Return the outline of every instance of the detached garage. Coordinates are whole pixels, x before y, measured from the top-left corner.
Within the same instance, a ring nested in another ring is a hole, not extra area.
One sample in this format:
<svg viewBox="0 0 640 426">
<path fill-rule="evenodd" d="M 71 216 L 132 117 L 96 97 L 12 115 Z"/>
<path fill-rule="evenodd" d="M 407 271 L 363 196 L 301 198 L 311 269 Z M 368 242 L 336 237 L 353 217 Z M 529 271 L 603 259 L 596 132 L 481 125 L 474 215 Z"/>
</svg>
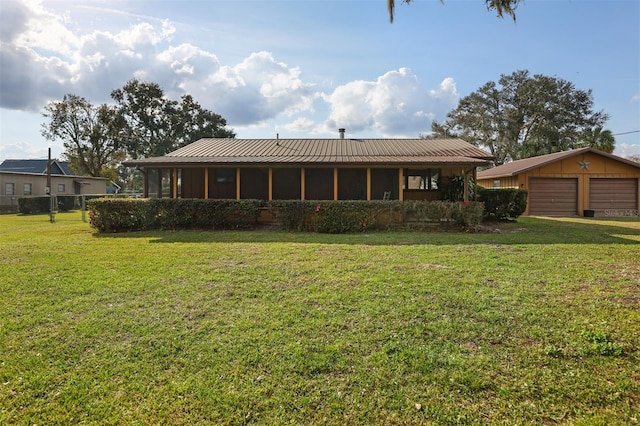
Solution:
<svg viewBox="0 0 640 426">
<path fill-rule="evenodd" d="M 515 161 L 490 169 L 478 172 L 478 184 L 486 188 L 520 188 L 529 190 L 528 205 L 525 214 L 544 216 L 581 216 L 585 214 L 599 216 L 637 216 L 640 209 L 640 164 L 617 156 L 590 148 L 584 148 L 575 150 L 567 151 Z"/>
</svg>

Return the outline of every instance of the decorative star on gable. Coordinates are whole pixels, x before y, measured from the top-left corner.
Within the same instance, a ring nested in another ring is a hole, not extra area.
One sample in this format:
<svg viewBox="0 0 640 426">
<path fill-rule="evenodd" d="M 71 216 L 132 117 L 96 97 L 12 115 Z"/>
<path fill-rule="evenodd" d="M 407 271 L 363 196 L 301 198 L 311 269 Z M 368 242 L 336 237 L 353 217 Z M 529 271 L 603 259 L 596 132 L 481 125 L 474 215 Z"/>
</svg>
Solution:
<svg viewBox="0 0 640 426">
<path fill-rule="evenodd" d="M 578 163 L 580 167 L 580 170 L 589 170 L 589 168 L 590 162 L 586 161 L 587 160 L 583 160 L 579 162 Z"/>
</svg>

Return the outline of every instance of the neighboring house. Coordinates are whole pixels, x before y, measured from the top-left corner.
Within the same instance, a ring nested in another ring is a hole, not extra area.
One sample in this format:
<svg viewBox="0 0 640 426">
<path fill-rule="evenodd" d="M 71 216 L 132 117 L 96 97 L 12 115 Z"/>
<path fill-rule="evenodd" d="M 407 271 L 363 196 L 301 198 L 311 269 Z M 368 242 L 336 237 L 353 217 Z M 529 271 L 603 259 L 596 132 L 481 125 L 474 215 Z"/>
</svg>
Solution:
<svg viewBox="0 0 640 426">
<path fill-rule="evenodd" d="M 26 196 L 42 196 L 47 195 L 46 189 L 47 185 L 47 159 L 41 160 L 5 160 L 0 165 L 0 210 L 15 210 L 18 198 Z M 66 162 L 51 159 L 51 194 L 58 195 L 105 194 L 108 180 L 107 178 L 81 176 L 74 175 Z"/>
<path fill-rule="evenodd" d="M 434 200 L 442 198 L 443 189 L 452 177 L 465 176 L 466 183 L 475 175 L 476 167 L 489 165 L 490 154 L 459 139 L 345 139 L 343 129 L 337 139 L 246 139 L 204 138 L 164 156 L 126 161 L 124 165 L 138 168 L 144 172 L 144 197 L 286 200 L 380 200 L 385 199 L 408 200 Z"/>
<path fill-rule="evenodd" d="M 637 216 L 640 209 L 640 164 L 620 157 L 591 148 L 583 148 L 515 161 L 493 168 L 478 172 L 477 179 L 478 184 L 486 188 L 520 188 L 529 190 L 527 209 L 524 214 L 546 216 L 579 216 L 595 214 L 597 216 Z"/>
</svg>

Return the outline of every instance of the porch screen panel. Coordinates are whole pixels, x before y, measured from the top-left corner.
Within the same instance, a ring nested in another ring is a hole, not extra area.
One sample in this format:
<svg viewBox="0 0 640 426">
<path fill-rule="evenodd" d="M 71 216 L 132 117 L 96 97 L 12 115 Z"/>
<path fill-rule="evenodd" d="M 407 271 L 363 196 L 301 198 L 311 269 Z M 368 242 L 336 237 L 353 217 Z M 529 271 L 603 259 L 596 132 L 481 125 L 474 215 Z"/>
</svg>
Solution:
<svg viewBox="0 0 640 426">
<path fill-rule="evenodd" d="M 200 168 L 195 169 L 189 168 L 181 170 L 181 180 L 182 198 L 204 198 L 204 169 Z"/>
<path fill-rule="evenodd" d="M 310 200 L 334 200 L 333 192 L 334 190 L 333 177 L 333 168 L 305 168 L 305 199 Z"/>
<path fill-rule="evenodd" d="M 274 168 L 272 171 L 272 196 L 274 200 L 301 200 L 301 169 L 297 168 Z"/>
<path fill-rule="evenodd" d="M 254 199 L 267 200 L 269 195 L 268 190 L 269 181 L 267 168 L 242 168 L 240 171 L 240 199 Z"/>
<path fill-rule="evenodd" d="M 208 178 L 208 183 L 209 191 L 208 198 L 213 199 L 236 199 L 236 168 L 216 168 L 214 169 L 209 169 Z"/>
<path fill-rule="evenodd" d="M 366 169 L 338 169 L 338 200 L 367 200 L 367 173 Z"/>
<path fill-rule="evenodd" d="M 173 176 L 172 169 L 160 169 L 161 181 L 161 192 L 160 197 L 165 198 L 171 198 L 173 190 Z"/>
<path fill-rule="evenodd" d="M 160 169 L 148 169 L 146 173 L 147 187 L 147 196 L 151 198 L 158 198 L 161 196 L 160 189 Z"/>
<path fill-rule="evenodd" d="M 390 199 L 395 200 L 399 199 L 399 174 L 398 169 L 371 169 L 371 200 L 383 200 L 385 192 L 390 192 Z"/>
</svg>

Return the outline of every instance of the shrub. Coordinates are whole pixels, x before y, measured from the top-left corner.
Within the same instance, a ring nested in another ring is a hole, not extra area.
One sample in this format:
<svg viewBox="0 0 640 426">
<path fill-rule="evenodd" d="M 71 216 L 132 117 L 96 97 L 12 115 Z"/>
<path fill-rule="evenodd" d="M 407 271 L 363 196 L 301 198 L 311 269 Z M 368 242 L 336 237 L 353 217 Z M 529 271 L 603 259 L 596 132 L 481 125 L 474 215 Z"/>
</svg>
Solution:
<svg viewBox="0 0 640 426">
<path fill-rule="evenodd" d="M 47 196 L 36 196 L 32 197 L 22 197 L 18 199 L 18 211 L 23 214 L 37 214 L 48 213 L 50 210 L 51 197 Z M 76 209 L 80 207 L 77 195 L 59 195 L 55 197 L 57 201 L 56 210 L 63 211 L 68 211 Z"/>
<path fill-rule="evenodd" d="M 75 195 L 60 195 L 56 197 L 57 199 L 57 206 L 58 210 L 63 211 L 70 211 L 79 208 L 80 204 L 78 200 L 79 197 Z"/>
<path fill-rule="evenodd" d="M 100 232 L 110 232 L 164 229 L 223 229 L 252 227 L 257 224 L 261 206 L 269 207 L 283 229 L 301 231 L 327 233 L 349 233 L 385 229 L 396 224 L 409 223 L 420 226 L 431 224 L 472 228 L 480 223 L 484 211 L 481 203 L 456 203 L 436 201 L 302 201 L 298 200 L 263 202 L 256 200 L 153 199 L 124 199 L 102 198 L 88 202 L 91 225 Z"/>
<path fill-rule="evenodd" d="M 290 201 L 270 201 L 269 206 L 273 215 L 277 218 L 278 222 L 283 229 L 291 231 L 310 231 L 314 229 L 315 223 L 315 215 L 314 214 L 317 210 L 317 206 L 322 206 L 317 202 L 304 201 L 294 200 Z"/>
<path fill-rule="evenodd" d="M 91 225 L 100 232 L 134 231 L 160 229 L 226 229 L 252 226 L 256 224 L 261 203 L 257 200 L 214 200 L 192 199 L 134 199 L 128 198 L 122 199 L 100 198 L 88 202 Z"/>
<path fill-rule="evenodd" d="M 88 201 L 88 205 L 90 221 L 91 226 L 101 232 L 136 231 L 155 229 L 158 227 L 157 215 L 155 209 L 155 205 L 147 200 L 123 198 L 125 199 L 99 198 Z"/>
<path fill-rule="evenodd" d="M 484 202 L 485 216 L 494 216 L 496 219 L 501 220 L 519 217 L 526 210 L 528 192 L 524 190 L 512 188 L 504 189 L 488 189 L 479 187 L 478 195 L 479 201 Z"/>
<path fill-rule="evenodd" d="M 47 196 L 43 196 L 41 197 L 20 197 L 18 200 L 18 209 L 19 213 L 24 214 L 35 214 L 48 213 L 50 210 L 51 197 Z"/>
<path fill-rule="evenodd" d="M 443 183 L 442 196 L 444 201 L 458 202 L 462 202 L 464 198 L 464 176 L 453 176 Z M 469 179 L 468 188 L 469 196 L 471 200 L 475 200 L 476 194 L 476 190 L 477 186 L 473 179 Z"/>
<path fill-rule="evenodd" d="M 262 203 L 258 200 L 215 200 L 193 199 L 168 199 L 154 199 L 149 201 L 156 206 L 156 213 L 159 226 L 162 229 L 211 229 L 249 227 L 257 223 L 259 208 Z"/>
<path fill-rule="evenodd" d="M 315 221 L 316 231 L 320 233 L 346 233 L 363 232 L 370 228 L 375 228 L 373 210 L 367 201 L 331 201 L 318 203 L 316 209 L 317 217 Z"/>
<path fill-rule="evenodd" d="M 482 219 L 484 210 L 481 203 L 455 203 L 440 201 L 361 201 L 273 201 L 269 204 L 283 229 L 325 233 L 349 233 L 373 230 L 387 229 L 391 226 L 404 223 L 408 225 L 422 227 L 429 225 L 444 226 L 459 226 L 465 228 L 471 228 L 477 226 Z"/>
</svg>

